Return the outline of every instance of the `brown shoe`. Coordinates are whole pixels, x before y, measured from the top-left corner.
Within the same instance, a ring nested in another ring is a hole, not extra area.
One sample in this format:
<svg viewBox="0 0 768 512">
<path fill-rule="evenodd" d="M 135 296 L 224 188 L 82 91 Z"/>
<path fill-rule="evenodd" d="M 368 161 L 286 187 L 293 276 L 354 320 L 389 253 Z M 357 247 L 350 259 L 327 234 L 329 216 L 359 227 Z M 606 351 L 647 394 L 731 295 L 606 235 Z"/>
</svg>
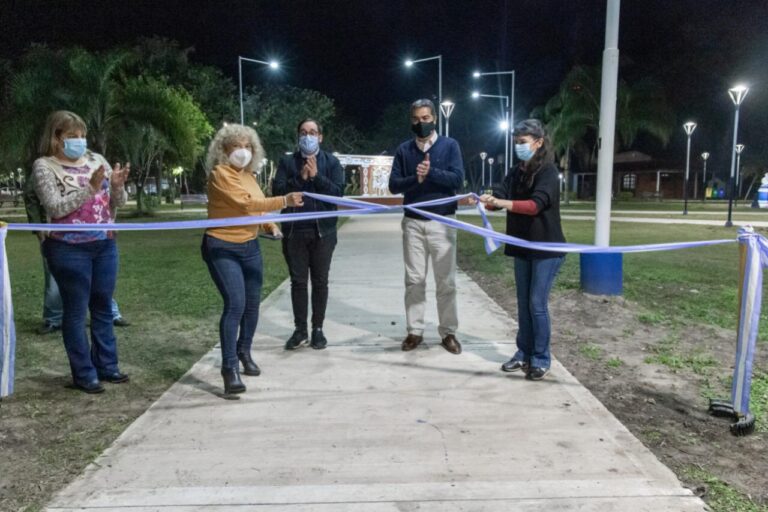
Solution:
<svg viewBox="0 0 768 512">
<path fill-rule="evenodd" d="M 402 351 L 409 351 L 415 349 L 423 340 L 423 336 L 411 334 L 409 334 L 402 343 Z"/>
<path fill-rule="evenodd" d="M 441 345 L 449 352 L 455 354 L 459 354 L 463 351 L 461 345 L 454 335 L 450 334 L 442 339 Z"/>
</svg>

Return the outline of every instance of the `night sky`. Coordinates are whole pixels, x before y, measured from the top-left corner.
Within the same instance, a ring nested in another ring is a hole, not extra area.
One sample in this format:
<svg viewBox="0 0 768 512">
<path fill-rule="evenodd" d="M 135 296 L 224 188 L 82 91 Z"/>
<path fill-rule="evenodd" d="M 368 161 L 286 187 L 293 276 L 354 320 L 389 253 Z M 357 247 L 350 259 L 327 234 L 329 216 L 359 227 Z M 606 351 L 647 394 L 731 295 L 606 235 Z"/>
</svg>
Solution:
<svg viewBox="0 0 768 512">
<path fill-rule="evenodd" d="M 280 60 L 283 67 L 278 77 L 257 66 L 245 66 L 245 81 L 248 86 L 271 81 L 317 90 L 335 99 L 338 108 L 364 129 L 370 128 L 386 105 L 437 94 L 437 61 L 424 62 L 407 71 L 402 64 L 405 59 L 443 55 L 444 97 L 458 103 L 451 119 L 451 132 L 470 152 L 494 134 L 491 119 L 499 116 L 499 105 L 489 101 L 473 102 L 468 95 L 477 86 L 470 76 L 473 69 L 488 71 L 513 69 L 517 71 L 516 118 L 520 119 L 555 93 L 561 80 L 574 64 L 600 64 L 604 40 L 605 0 L 389 1 L 130 1 L 22 1 L 4 0 L 0 6 L 0 56 L 16 58 L 32 42 L 44 42 L 54 46 L 76 44 L 95 50 L 134 42 L 138 36 L 160 35 L 195 48 L 192 60 L 217 66 L 237 80 L 237 56 Z M 699 122 L 693 150 L 711 150 L 716 166 L 730 145 L 733 108 L 726 90 L 739 81 L 752 87 L 743 106 L 740 141 L 756 151 L 744 155 L 745 162 L 768 157 L 764 142 L 768 127 L 768 0 L 623 0 L 621 10 L 620 48 L 622 65 L 620 75 L 630 81 L 651 74 L 663 84 L 681 123 L 690 118 Z M 666 149 L 640 138 L 637 148 L 665 156 L 682 154 L 685 138 L 682 127 Z M 507 94 L 508 84 L 486 77 L 479 83 L 483 93 Z M 467 119 L 488 118 L 488 133 L 468 133 Z"/>
</svg>

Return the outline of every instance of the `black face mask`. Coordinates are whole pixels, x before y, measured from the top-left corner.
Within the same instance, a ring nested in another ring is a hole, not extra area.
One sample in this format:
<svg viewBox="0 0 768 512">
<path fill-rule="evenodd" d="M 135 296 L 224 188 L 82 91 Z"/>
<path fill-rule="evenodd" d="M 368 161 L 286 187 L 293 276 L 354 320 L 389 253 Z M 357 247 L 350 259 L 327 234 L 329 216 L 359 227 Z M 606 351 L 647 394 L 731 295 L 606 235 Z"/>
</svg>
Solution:
<svg viewBox="0 0 768 512">
<path fill-rule="evenodd" d="M 424 138 L 429 137 L 431 133 L 435 130 L 435 122 L 424 123 L 426 122 L 419 122 L 411 125 L 411 129 L 416 136 L 420 138 Z"/>
</svg>

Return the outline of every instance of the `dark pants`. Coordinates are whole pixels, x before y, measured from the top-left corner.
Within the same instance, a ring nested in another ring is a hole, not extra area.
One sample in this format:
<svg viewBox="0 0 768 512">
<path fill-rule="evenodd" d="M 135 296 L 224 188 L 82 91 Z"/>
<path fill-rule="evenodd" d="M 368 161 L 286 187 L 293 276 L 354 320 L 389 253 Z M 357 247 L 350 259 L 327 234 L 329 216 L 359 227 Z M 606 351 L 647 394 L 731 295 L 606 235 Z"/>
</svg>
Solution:
<svg viewBox="0 0 768 512">
<path fill-rule="evenodd" d="M 513 358 L 524 362 L 528 362 L 532 367 L 549 368 L 551 363 L 550 345 L 551 327 L 548 306 L 549 294 L 558 271 L 564 260 L 564 256 L 549 258 L 528 258 L 514 257 L 515 280 L 517 293 L 519 331 L 516 339 L 518 350 Z"/>
<path fill-rule="evenodd" d="M 328 279 L 332 256 L 337 242 L 336 232 L 321 238 L 315 230 L 294 230 L 289 238 L 284 238 L 282 243 L 283 251 L 289 269 L 291 280 L 291 295 L 295 329 L 307 331 L 308 301 L 308 283 L 311 279 L 312 289 L 312 328 L 322 328 L 328 300 Z"/>
<path fill-rule="evenodd" d="M 89 382 L 101 375 L 118 371 L 118 359 L 111 307 L 112 296 L 115 287 L 118 264 L 118 253 L 115 241 L 110 239 L 84 243 L 69 243 L 47 238 L 43 245 L 43 252 L 52 275 L 58 284 L 63 306 L 62 332 L 73 378 L 77 382 Z M 86 316 L 89 309 L 91 314 L 90 347 L 86 333 Z"/>
<path fill-rule="evenodd" d="M 250 352 L 259 317 L 260 297 L 263 280 L 263 263 L 258 238 L 244 243 L 230 243 L 205 234 L 202 244 L 202 254 L 211 275 L 224 300 L 224 307 L 219 326 L 220 342 L 222 353 L 222 368 L 236 368 L 238 364 L 237 354 Z"/>
</svg>

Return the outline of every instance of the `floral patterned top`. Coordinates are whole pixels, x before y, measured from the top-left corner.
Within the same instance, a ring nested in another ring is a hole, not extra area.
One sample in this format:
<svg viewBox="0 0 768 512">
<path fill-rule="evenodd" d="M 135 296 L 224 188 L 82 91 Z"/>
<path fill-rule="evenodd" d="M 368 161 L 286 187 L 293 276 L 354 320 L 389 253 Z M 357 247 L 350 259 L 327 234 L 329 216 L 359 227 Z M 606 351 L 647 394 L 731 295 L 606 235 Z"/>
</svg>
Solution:
<svg viewBox="0 0 768 512">
<path fill-rule="evenodd" d="M 49 222 L 53 224 L 113 223 L 115 218 L 115 209 L 125 204 L 128 196 L 123 186 L 118 190 L 111 187 L 107 177 L 98 190 L 93 190 L 90 185 L 90 177 L 100 166 L 104 165 L 107 176 L 111 175 L 111 167 L 102 155 L 88 151 L 82 160 L 73 164 L 53 157 L 43 157 L 36 160 L 33 167 L 33 175 L 35 191 L 47 214 Z M 49 237 L 69 243 L 82 243 L 113 238 L 115 233 L 109 231 L 51 231 Z"/>
</svg>

